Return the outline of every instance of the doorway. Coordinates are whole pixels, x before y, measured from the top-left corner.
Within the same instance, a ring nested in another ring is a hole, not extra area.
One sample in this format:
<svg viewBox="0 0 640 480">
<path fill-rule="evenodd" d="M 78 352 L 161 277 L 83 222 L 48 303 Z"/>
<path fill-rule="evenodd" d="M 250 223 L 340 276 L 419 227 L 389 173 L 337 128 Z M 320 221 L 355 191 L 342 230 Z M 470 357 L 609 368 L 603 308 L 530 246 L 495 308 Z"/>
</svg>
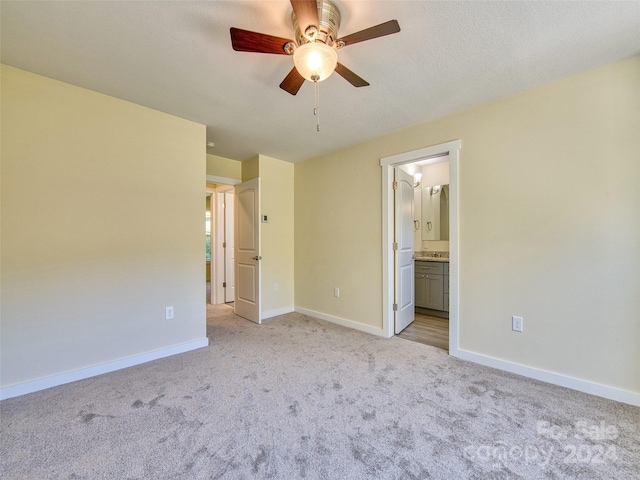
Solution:
<svg viewBox="0 0 640 480">
<path fill-rule="evenodd" d="M 394 336 L 395 326 L 395 316 L 394 305 L 396 301 L 395 284 L 396 280 L 393 245 L 395 232 L 393 183 L 394 179 L 394 167 L 414 163 L 421 160 L 449 155 L 449 223 L 450 241 L 449 248 L 449 273 L 450 277 L 449 286 L 449 355 L 458 356 L 459 306 L 459 269 L 458 246 L 458 173 L 459 151 L 462 143 L 458 140 L 453 141 L 383 158 L 379 161 L 382 168 L 382 204 L 383 237 L 382 241 L 383 255 L 383 329 L 388 337 Z"/>
<path fill-rule="evenodd" d="M 448 191 L 449 187 L 449 155 L 439 157 L 433 157 L 397 167 L 409 174 L 412 182 L 409 202 L 411 207 L 405 209 L 413 211 L 410 233 L 413 247 L 411 259 L 412 274 L 415 281 L 411 292 L 415 294 L 409 321 L 398 323 L 397 318 L 395 332 L 399 337 L 439 348 L 448 352 L 449 344 L 449 221 Z"/>
<path fill-rule="evenodd" d="M 216 305 L 229 304 L 233 307 L 235 283 L 234 260 L 234 185 L 207 182 L 206 190 L 207 200 L 206 224 L 207 246 L 207 303 Z"/>
<path fill-rule="evenodd" d="M 210 192 L 206 192 L 205 223 L 205 250 L 206 272 L 206 303 L 211 304 L 211 273 L 212 257 L 211 253 L 212 223 L 212 214 L 211 207 L 213 194 Z"/>
</svg>

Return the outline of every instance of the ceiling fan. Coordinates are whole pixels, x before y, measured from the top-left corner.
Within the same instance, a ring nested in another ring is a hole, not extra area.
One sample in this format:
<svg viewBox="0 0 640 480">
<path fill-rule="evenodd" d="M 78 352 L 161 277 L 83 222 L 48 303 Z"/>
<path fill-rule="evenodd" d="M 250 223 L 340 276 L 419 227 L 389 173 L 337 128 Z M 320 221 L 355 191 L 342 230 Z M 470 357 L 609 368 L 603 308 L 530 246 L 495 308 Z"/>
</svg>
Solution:
<svg viewBox="0 0 640 480">
<path fill-rule="evenodd" d="M 340 12 L 334 3 L 329 0 L 290 0 L 293 8 L 292 21 L 295 33 L 295 40 L 268 35 L 232 27 L 230 31 L 233 49 L 237 51 L 289 55 L 293 56 L 294 66 L 279 87 L 295 96 L 306 79 L 315 83 L 325 80 L 335 71 L 355 87 L 369 86 L 369 83 L 338 62 L 337 50 L 343 47 L 367 40 L 399 32 L 401 28 L 395 19 L 340 38 L 338 36 L 341 18 Z"/>
</svg>

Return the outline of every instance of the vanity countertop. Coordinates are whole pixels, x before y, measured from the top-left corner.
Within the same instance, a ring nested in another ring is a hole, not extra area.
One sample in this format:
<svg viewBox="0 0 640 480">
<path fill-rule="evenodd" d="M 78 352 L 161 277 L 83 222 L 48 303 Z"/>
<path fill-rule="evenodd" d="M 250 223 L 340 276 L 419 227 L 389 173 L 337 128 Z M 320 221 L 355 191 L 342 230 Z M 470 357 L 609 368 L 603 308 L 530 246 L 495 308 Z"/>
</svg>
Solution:
<svg viewBox="0 0 640 480">
<path fill-rule="evenodd" d="M 449 257 L 448 252 L 439 252 L 431 251 L 429 252 L 415 252 L 415 261 L 425 261 L 434 262 L 449 263 Z"/>
<path fill-rule="evenodd" d="M 449 258 L 445 258 L 439 257 L 441 258 L 435 257 L 420 257 L 416 256 L 414 261 L 425 261 L 434 262 L 449 263 Z"/>
</svg>

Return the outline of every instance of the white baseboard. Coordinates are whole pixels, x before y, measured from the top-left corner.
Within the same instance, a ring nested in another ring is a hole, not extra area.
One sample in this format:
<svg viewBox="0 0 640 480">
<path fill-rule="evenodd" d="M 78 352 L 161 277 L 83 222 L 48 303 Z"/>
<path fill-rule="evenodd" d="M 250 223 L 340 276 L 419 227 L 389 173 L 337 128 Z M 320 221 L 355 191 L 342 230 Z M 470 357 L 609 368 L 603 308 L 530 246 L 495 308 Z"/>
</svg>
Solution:
<svg viewBox="0 0 640 480">
<path fill-rule="evenodd" d="M 502 370 L 545 382 L 628 404 L 640 406 L 640 394 L 580 379 L 535 368 L 522 365 L 465 350 L 459 349 L 457 357 L 461 359 Z"/>
<path fill-rule="evenodd" d="M 367 325 L 350 320 L 299 307 L 295 307 L 294 311 L 306 315 L 328 321 L 339 325 L 386 338 L 388 337 L 382 328 L 378 328 Z"/>
<path fill-rule="evenodd" d="M 166 357 L 209 346 L 209 341 L 207 337 L 204 338 L 141 354 L 135 355 L 117 360 L 72 371 L 54 375 L 27 382 L 11 385 L 6 387 L 0 388 L 0 400 L 2 400 L 27 394 L 53 387 L 133 366 Z"/>
<path fill-rule="evenodd" d="M 129 357 L 106 363 L 9 386 L 0 388 L 0 400 L 15 397 L 118 370 L 143 363 L 205 347 L 210 343 L 206 337 L 201 339 Z M 555 373 L 527 366 L 464 350 L 458 349 L 458 358 L 541 381 L 628 404 L 640 407 L 640 394 Z M 288 307 L 286 308 L 264 312 L 262 318 L 265 319 L 288 313 L 293 311 L 378 336 L 386 337 L 385 333 L 382 328 L 376 328 L 350 320 L 299 307 Z"/>
<path fill-rule="evenodd" d="M 279 309 L 276 309 L 264 312 L 262 312 L 260 317 L 262 321 L 263 320 L 271 318 L 277 316 L 289 313 L 294 312 L 294 308 L 295 307 L 292 306 L 283 308 Z"/>
</svg>

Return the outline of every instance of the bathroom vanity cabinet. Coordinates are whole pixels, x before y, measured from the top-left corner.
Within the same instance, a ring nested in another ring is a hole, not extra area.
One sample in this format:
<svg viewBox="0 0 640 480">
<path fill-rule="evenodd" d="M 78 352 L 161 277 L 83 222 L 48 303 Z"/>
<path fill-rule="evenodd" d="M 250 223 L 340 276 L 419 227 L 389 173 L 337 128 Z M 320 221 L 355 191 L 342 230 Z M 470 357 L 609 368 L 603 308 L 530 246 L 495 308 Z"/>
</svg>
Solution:
<svg viewBox="0 0 640 480">
<path fill-rule="evenodd" d="M 444 269 L 443 282 L 443 310 L 449 312 L 449 262 L 442 265 Z"/>
<path fill-rule="evenodd" d="M 449 264 L 444 262 L 419 261 L 415 261 L 415 306 L 417 307 L 443 311 L 449 311 Z"/>
</svg>

